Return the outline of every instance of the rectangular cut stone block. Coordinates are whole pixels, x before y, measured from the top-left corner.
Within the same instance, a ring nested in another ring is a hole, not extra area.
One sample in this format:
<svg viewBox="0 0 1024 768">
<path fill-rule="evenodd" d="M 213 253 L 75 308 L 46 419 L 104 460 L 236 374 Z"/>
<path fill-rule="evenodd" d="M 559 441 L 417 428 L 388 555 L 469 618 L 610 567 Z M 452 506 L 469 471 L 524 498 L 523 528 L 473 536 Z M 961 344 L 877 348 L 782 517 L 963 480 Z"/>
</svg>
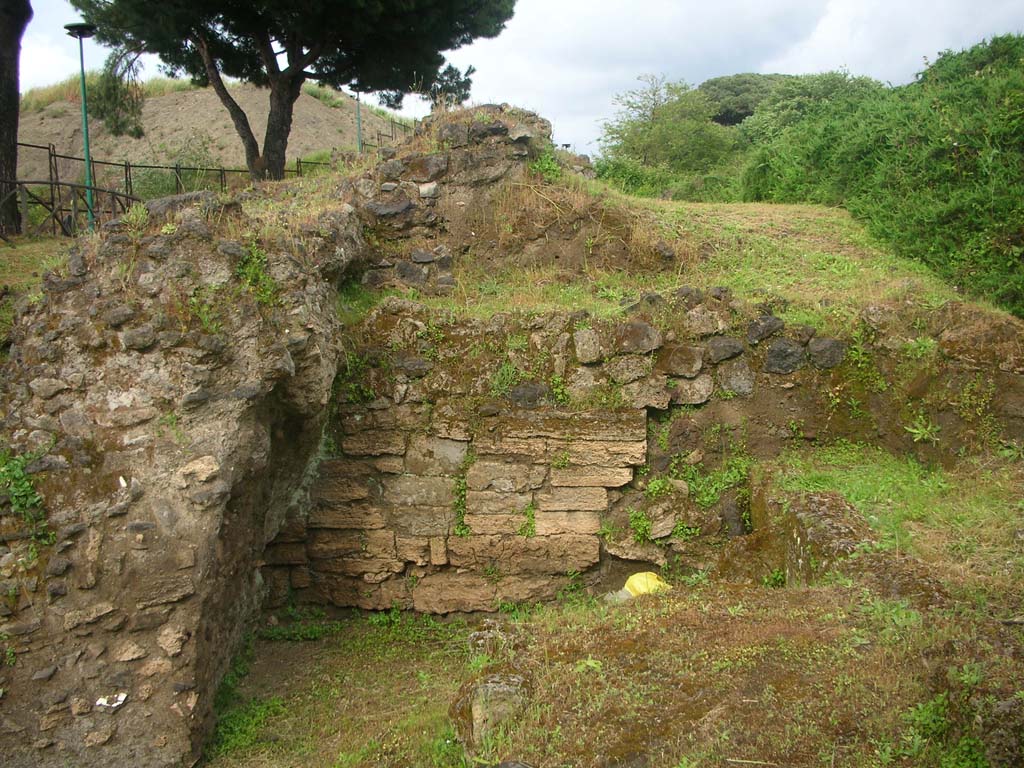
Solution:
<svg viewBox="0 0 1024 768">
<path fill-rule="evenodd" d="M 647 445 L 646 441 L 633 442 L 617 441 L 605 441 L 601 442 L 575 442 L 551 448 L 555 451 L 566 451 L 571 464 L 577 465 L 613 467 L 625 467 L 641 465 L 646 461 L 646 453 Z"/>
<path fill-rule="evenodd" d="M 447 546 L 446 539 L 442 537 L 432 537 L 429 539 L 430 553 L 430 560 L 431 564 L 436 566 L 448 564 L 447 551 Z"/>
<path fill-rule="evenodd" d="M 418 565 L 427 565 L 430 561 L 430 542 L 428 538 L 424 537 L 412 537 L 396 536 L 396 549 L 398 559 L 407 562 L 412 562 Z"/>
<path fill-rule="evenodd" d="M 394 605 L 404 608 L 412 607 L 412 598 L 406 587 L 404 579 L 391 579 L 375 584 L 370 584 L 361 579 L 342 575 L 317 575 L 314 585 L 318 594 L 331 603 L 340 607 L 356 607 L 368 610 L 380 610 L 389 609 Z"/>
<path fill-rule="evenodd" d="M 301 565 L 307 563 L 306 547 L 304 542 L 288 543 L 272 544 L 265 549 L 263 557 L 264 562 L 269 565 Z"/>
<path fill-rule="evenodd" d="M 308 524 L 308 528 L 345 529 L 378 529 L 386 527 L 383 512 L 377 508 L 359 505 L 351 506 L 347 505 L 334 507 L 315 506 L 310 512 Z"/>
<path fill-rule="evenodd" d="M 372 464 L 378 471 L 389 474 L 401 474 L 405 472 L 404 459 L 399 456 L 385 456 L 373 460 Z"/>
<path fill-rule="evenodd" d="M 363 470 L 361 474 L 353 474 L 353 462 L 328 460 L 321 463 L 318 471 L 318 475 L 311 492 L 311 497 L 314 502 L 321 502 L 327 504 L 344 504 L 352 501 L 366 499 L 371 494 L 365 467 L 359 467 Z"/>
<path fill-rule="evenodd" d="M 496 608 L 495 595 L 496 591 L 495 584 L 476 574 L 468 573 L 455 573 L 451 571 L 443 571 L 438 573 L 428 574 L 419 580 L 413 590 L 413 605 L 416 611 L 431 613 L 447 613 L 455 611 L 490 611 Z"/>
<path fill-rule="evenodd" d="M 383 498 L 386 503 L 396 506 L 416 507 L 421 505 L 426 506 L 441 507 L 450 505 L 454 502 L 453 483 L 452 478 L 436 477 L 424 477 L 409 475 L 403 475 L 395 477 L 383 478 L 384 491 Z"/>
<path fill-rule="evenodd" d="M 476 535 L 449 538 L 449 561 L 453 566 L 480 569 L 497 564 L 499 569 L 509 573 L 562 574 L 570 570 L 584 570 L 597 562 L 599 558 L 599 542 L 598 537 L 568 534 L 555 536 L 537 536 L 530 538 L 518 536 Z"/>
<path fill-rule="evenodd" d="M 615 467 L 586 466 L 582 467 L 551 468 L 551 485 L 558 487 L 604 487 L 611 488 L 620 487 L 629 483 L 633 478 L 633 470 L 628 467 Z"/>
<path fill-rule="evenodd" d="M 467 491 L 466 498 L 466 509 L 468 514 L 478 515 L 499 514 L 513 514 L 521 512 L 524 508 L 532 502 L 533 498 L 532 494 L 509 494 L 486 491 Z"/>
<path fill-rule="evenodd" d="M 347 556 L 315 561 L 312 566 L 317 573 L 325 573 L 342 574 L 362 577 L 368 583 L 377 583 L 396 573 L 403 571 L 405 567 L 405 562 L 398 559 L 352 555 Z"/>
<path fill-rule="evenodd" d="M 469 527 L 473 535 L 501 535 L 514 536 L 526 521 L 526 517 L 521 514 L 467 514 L 463 520 Z"/>
<path fill-rule="evenodd" d="M 489 433 L 476 437 L 472 445 L 479 456 L 495 456 L 514 460 L 519 459 L 528 463 L 539 462 L 546 462 L 548 458 L 548 440 L 544 438 L 516 438 L 504 436 L 499 433 Z"/>
<path fill-rule="evenodd" d="M 608 496 L 606 488 L 574 487 L 558 487 L 544 493 L 537 493 L 537 501 L 538 509 L 542 511 L 571 511 L 575 510 L 598 511 L 606 511 L 608 504 Z"/>
<path fill-rule="evenodd" d="M 400 535 L 411 536 L 444 536 L 448 534 L 454 520 L 454 513 L 451 506 L 444 507 L 412 506 L 408 507 L 391 507 L 384 510 L 387 527 L 391 529 Z"/>
<path fill-rule="evenodd" d="M 191 577 L 185 574 L 175 574 L 154 579 L 147 580 L 144 590 L 139 596 L 137 607 L 140 610 L 158 605 L 167 604 L 180 601 L 194 594 L 195 587 Z"/>
<path fill-rule="evenodd" d="M 523 439 L 539 438 L 568 439 L 575 441 L 635 441 L 646 440 L 646 412 L 639 411 L 609 412 L 595 411 L 584 413 L 569 412 L 563 413 L 547 411 L 522 411 L 498 421 L 495 432 L 503 437 Z"/>
<path fill-rule="evenodd" d="M 386 408 L 372 409 L 363 405 L 345 406 L 339 411 L 338 420 L 347 434 L 369 431 L 393 430 L 406 428 L 420 430 L 429 423 L 429 409 L 419 404 L 404 404 Z"/>
<path fill-rule="evenodd" d="M 566 583 L 567 579 L 563 577 L 539 576 L 522 576 L 510 575 L 499 580 L 495 587 L 495 602 L 533 602 L 553 599 L 557 593 Z"/>
<path fill-rule="evenodd" d="M 273 541 L 276 544 L 289 542 L 304 542 L 307 536 L 307 521 L 304 517 L 290 515 L 285 519 Z"/>
<path fill-rule="evenodd" d="M 308 588 L 311 584 L 311 574 L 309 569 L 304 566 L 298 566 L 290 569 L 290 584 L 292 589 L 303 589 Z"/>
<path fill-rule="evenodd" d="M 481 460 L 474 463 L 469 469 L 466 476 L 468 489 L 475 491 L 491 491 L 503 493 L 522 492 L 538 488 L 543 484 L 547 471 L 546 465 Z"/>
<path fill-rule="evenodd" d="M 574 511 L 570 512 L 552 511 L 538 511 L 535 516 L 535 531 L 537 536 L 554 536 L 564 534 L 596 535 L 601 527 L 601 517 L 597 512 L 589 511 Z"/>
<path fill-rule="evenodd" d="M 397 431 L 368 431 L 347 435 L 342 438 L 342 451 L 351 456 L 403 455 L 405 451 L 405 433 Z"/>
<path fill-rule="evenodd" d="M 467 451 L 468 442 L 435 437 L 417 436 L 411 439 L 405 457 L 405 467 L 407 472 L 418 475 L 454 475 L 458 473 Z"/>
<path fill-rule="evenodd" d="M 325 559 L 357 554 L 394 560 L 396 554 L 394 533 L 387 530 L 349 531 L 313 530 L 306 546 L 310 559 Z"/>
</svg>

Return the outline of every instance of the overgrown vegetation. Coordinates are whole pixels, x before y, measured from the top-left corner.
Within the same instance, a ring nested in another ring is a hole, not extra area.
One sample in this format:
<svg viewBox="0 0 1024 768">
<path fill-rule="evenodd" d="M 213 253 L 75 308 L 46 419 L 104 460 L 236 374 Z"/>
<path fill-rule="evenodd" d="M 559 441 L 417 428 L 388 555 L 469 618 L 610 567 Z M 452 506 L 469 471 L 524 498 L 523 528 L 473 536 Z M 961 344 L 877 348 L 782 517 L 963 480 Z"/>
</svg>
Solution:
<svg viewBox="0 0 1024 768">
<path fill-rule="evenodd" d="M 691 200 L 800 202 L 843 206 L 865 221 L 872 234 L 977 296 L 986 296 L 1019 315 L 1024 314 L 1024 271 L 1019 268 L 1024 249 L 1024 204 L 1016 191 L 1024 181 L 1024 124 L 1020 120 L 1024 89 L 1024 35 L 1003 35 L 961 52 L 944 52 L 908 85 L 893 87 L 842 72 L 790 77 L 748 75 L 724 84 L 712 80 L 697 89 L 648 77 L 646 87 L 619 96 L 623 112 L 604 127 L 604 159 L 597 164 L 598 175 L 629 193 Z"/>
</svg>

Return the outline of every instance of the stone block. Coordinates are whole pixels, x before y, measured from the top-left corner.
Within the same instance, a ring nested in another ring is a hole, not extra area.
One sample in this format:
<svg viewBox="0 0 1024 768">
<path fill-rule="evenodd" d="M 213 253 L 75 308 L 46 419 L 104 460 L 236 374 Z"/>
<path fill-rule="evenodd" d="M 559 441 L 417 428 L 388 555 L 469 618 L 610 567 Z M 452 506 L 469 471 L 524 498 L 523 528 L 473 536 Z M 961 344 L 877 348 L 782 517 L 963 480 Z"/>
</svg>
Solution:
<svg viewBox="0 0 1024 768">
<path fill-rule="evenodd" d="M 385 503 L 397 506 L 415 507 L 420 505 L 429 506 L 450 506 L 454 500 L 452 479 L 441 477 L 422 477 L 410 475 L 403 475 L 394 477 L 383 478 L 384 491 L 383 496 Z"/>
<path fill-rule="evenodd" d="M 417 564 L 422 566 L 430 564 L 430 540 L 425 537 L 416 537 L 396 536 L 395 540 L 397 557 L 400 560 Z"/>
<path fill-rule="evenodd" d="M 405 437 L 404 433 L 397 431 L 374 430 L 348 435 L 342 438 L 342 449 L 347 455 L 358 456 L 403 455 L 405 451 Z"/>
<path fill-rule="evenodd" d="M 366 610 L 388 610 L 395 604 L 402 608 L 411 607 L 412 601 L 403 579 L 392 579 L 374 584 L 369 584 L 360 578 L 342 575 L 319 575 L 315 583 L 316 591 L 333 604 L 340 607 L 356 607 Z"/>
<path fill-rule="evenodd" d="M 466 495 L 466 509 L 468 513 L 479 515 L 513 514 L 521 512 L 534 499 L 531 493 L 518 494 L 514 493 L 510 494 L 487 491 L 468 491 Z"/>
<path fill-rule="evenodd" d="M 587 364 L 599 362 L 601 358 L 601 352 L 600 339 L 597 333 L 591 329 L 581 329 L 574 332 L 573 337 L 574 346 L 577 359 L 580 363 Z"/>
<path fill-rule="evenodd" d="M 628 441 L 581 442 L 555 447 L 551 453 L 566 454 L 570 464 L 583 466 L 622 467 L 641 465 L 645 463 L 647 444 L 645 440 L 640 441 Z"/>
<path fill-rule="evenodd" d="M 695 377 L 702 369 L 704 349 L 702 347 L 688 346 L 667 346 L 660 351 L 655 369 L 668 375 L 689 378 Z"/>
<path fill-rule="evenodd" d="M 523 514 L 466 514 L 464 521 L 474 535 L 490 535 L 515 536 L 527 519 Z"/>
<path fill-rule="evenodd" d="M 708 401 L 714 389 L 714 383 L 712 377 L 708 374 L 702 374 L 692 379 L 673 379 L 674 385 L 671 389 L 672 393 L 672 403 L 679 405 L 699 405 Z"/>
<path fill-rule="evenodd" d="M 490 491 L 502 493 L 518 493 L 539 488 L 543 483 L 547 473 L 546 465 L 477 460 L 469 469 L 466 476 L 467 486 L 471 491 Z"/>
<path fill-rule="evenodd" d="M 570 512 L 552 511 L 538 511 L 535 515 L 535 532 L 537 536 L 557 536 L 565 534 L 596 535 L 601 527 L 601 517 L 597 512 L 589 511 L 574 511 Z"/>
<path fill-rule="evenodd" d="M 666 376 L 659 374 L 628 384 L 622 388 L 623 399 L 633 407 L 639 409 L 652 408 L 663 410 L 667 408 L 671 400 L 673 393 L 667 388 L 668 380 Z"/>
<path fill-rule="evenodd" d="M 308 544 L 308 553 L 310 558 L 315 560 L 356 555 L 392 559 L 396 558 L 395 533 L 387 530 L 350 531 L 316 530 L 311 533 Z"/>
<path fill-rule="evenodd" d="M 304 542 L 295 542 L 291 543 L 270 544 L 264 551 L 263 558 L 264 562 L 268 565 L 299 565 L 307 563 L 306 547 Z"/>
<path fill-rule="evenodd" d="M 359 505 L 347 506 L 315 506 L 310 511 L 308 527 L 320 529 L 362 529 L 367 530 L 384 528 L 386 524 L 383 512 L 378 508 Z"/>
<path fill-rule="evenodd" d="M 458 473 L 467 451 L 468 442 L 435 437 L 417 436 L 411 439 L 405 455 L 405 468 L 408 473 L 419 475 L 454 475 Z"/>
<path fill-rule="evenodd" d="M 394 507 L 384 510 L 387 527 L 393 530 L 397 535 L 414 536 L 444 536 L 448 534 L 453 523 L 454 513 L 450 505 L 443 507 L 414 506 L 404 507 Z"/>
<path fill-rule="evenodd" d="M 413 607 L 419 612 L 444 614 L 456 611 L 493 611 L 496 607 L 496 589 L 495 584 L 478 575 L 470 573 L 459 574 L 451 571 L 443 571 L 422 577 L 413 589 Z"/>
<path fill-rule="evenodd" d="M 594 536 L 574 535 L 540 536 L 528 538 L 518 536 L 473 535 L 466 537 L 454 537 L 448 540 L 450 565 L 482 570 L 495 564 L 510 573 L 551 574 L 563 574 L 570 570 L 584 571 L 597 562 L 600 555 L 598 538 Z"/>
<path fill-rule="evenodd" d="M 173 574 L 146 580 L 136 605 L 137 609 L 140 610 L 158 605 L 173 603 L 184 599 L 195 593 L 195 587 L 191 577 L 185 574 Z"/>
<path fill-rule="evenodd" d="M 620 487 L 632 481 L 633 477 L 633 469 L 626 467 L 585 466 L 581 467 L 551 468 L 551 486 L 558 487 L 605 487 L 609 488 Z"/>
<path fill-rule="evenodd" d="M 606 488 L 586 487 L 556 487 L 548 491 L 537 494 L 537 506 L 540 511 L 606 511 L 608 504 L 608 496 Z"/>
<path fill-rule="evenodd" d="M 429 539 L 430 555 L 430 559 L 431 565 L 439 566 L 448 564 L 447 549 L 447 543 L 445 537 L 432 537 Z"/>
</svg>

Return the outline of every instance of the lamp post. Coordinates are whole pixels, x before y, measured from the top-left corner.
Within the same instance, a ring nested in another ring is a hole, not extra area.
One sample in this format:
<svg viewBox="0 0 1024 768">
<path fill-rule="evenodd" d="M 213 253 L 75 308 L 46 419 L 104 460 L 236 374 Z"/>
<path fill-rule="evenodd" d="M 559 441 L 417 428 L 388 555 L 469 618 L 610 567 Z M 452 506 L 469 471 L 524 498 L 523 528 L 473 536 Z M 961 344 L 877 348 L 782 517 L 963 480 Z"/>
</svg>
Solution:
<svg viewBox="0 0 1024 768">
<path fill-rule="evenodd" d="M 97 29 L 95 25 L 80 22 L 64 25 L 68 35 L 78 39 L 80 52 L 80 75 L 81 95 L 86 181 L 86 201 L 88 213 L 88 222 L 89 230 L 93 231 L 95 227 L 95 220 L 93 202 L 93 184 L 88 125 L 88 117 L 83 40 L 91 37 L 96 33 Z"/>
</svg>

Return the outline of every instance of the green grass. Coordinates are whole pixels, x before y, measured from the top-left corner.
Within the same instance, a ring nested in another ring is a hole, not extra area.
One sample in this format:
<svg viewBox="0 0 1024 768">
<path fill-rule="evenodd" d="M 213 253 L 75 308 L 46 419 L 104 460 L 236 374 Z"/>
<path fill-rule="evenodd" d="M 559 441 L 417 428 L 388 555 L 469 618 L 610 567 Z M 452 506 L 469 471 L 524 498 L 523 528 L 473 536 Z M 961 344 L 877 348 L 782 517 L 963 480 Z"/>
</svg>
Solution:
<svg viewBox="0 0 1024 768">
<path fill-rule="evenodd" d="M 842 494 L 880 535 L 882 547 L 925 554 L 938 549 L 980 569 L 989 565 L 997 573 L 1024 574 L 1024 559 L 1014 550 L 1013 535 L 1022 511 L 1018 495 L 1020 464 L 1003 463 L 991 458 L 980 464 L 964 463 L 952 470 L 925 466 L 912 457 L 893 455 L 879 447 L 841 442 L 831 446 L 789 452 L 781 458 L 780 486 L 785 490 L 800 492 L 834 491 Z"/>
<path fill-rule="evenodd" d="M 80 75 L 74 75 L 54 84 L 30 89 L 21 95 L 20 110 L 28 113 L 41 111 L 56 102 L 70 102 L 76 104 L 80 103 Z M 171 93 L 195 90 L 199 88 L 188 80 L 159 77 L 142 82 L 145 97 L 158 97 Z M 100 71 L 88 71 L 86 75 L 86 87 L 91 92 L 97 88 L 100 76 Z"/>
</svg>

